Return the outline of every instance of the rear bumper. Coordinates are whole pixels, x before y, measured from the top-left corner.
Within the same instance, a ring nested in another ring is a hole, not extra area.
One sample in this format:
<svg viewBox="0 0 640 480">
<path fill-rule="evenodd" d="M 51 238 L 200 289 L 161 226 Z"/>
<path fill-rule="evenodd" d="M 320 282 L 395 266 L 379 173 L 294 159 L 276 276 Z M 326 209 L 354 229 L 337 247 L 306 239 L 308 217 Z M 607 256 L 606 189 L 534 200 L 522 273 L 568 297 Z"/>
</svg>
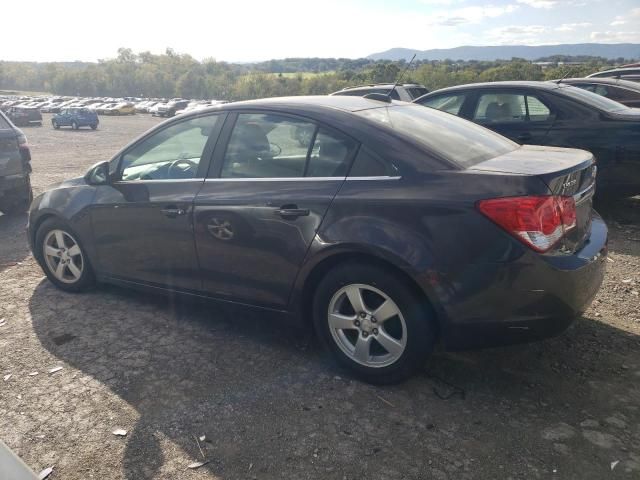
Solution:
<svg viewBox="0 0 640 480">
<path fill-rule="evenodd" d="M 14 192 L 16 190 L 24 188 L 28 185 L 29 174 L 19 174 L 11 175 L 0 177 L 0 197 L 4 196 L 5 194 Z"/>
<path fill-rule="evenodd" d="M 604 278 L 608 236 L 607 227 L 600 217 L 595 214 L 591 228 L 590 236 L 581 250 L 569 256 L 548 256 L 529 253 L 513 263 L 472 266 L 465 274 L 467 278 L 460 281 L 453 296 L 458 298 L 443 308 L 449 320 L 443 327 L 443 339 L 445 348 L 453 350 L 458 349 L 493 346 L 533 341 L 559 334 L 567 328 L 573 320 L 588 308 L 596 295 Z"/>
</svg>

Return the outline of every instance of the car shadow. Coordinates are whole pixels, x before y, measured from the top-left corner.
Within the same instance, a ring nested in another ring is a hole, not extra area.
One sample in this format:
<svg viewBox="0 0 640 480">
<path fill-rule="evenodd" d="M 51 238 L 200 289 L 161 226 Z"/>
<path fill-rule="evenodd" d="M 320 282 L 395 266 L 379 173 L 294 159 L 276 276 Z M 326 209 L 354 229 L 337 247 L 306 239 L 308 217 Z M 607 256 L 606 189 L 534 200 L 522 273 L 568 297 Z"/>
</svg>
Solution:
<svg viewBox="0 0 640 480">
<path fill-rule="evenodd" d="M 29 254 L 29 250 L 26 232 L 27 214 L 13 215 L 6 215 L 0 214 L 0 272 L 15 265 L 19 262 L 23 261 Z"/>
<path fill-rule="evenodd" d="M 537 437 L 520 440 L 495 434 L 504 421 L 519 429 L 540 429 L 555 421 L 578 425 L 586 411 L 609 410 L 616 401 L 609 393 L 615 389 L 620 409 L 633 400 L 633 379 L 618 367 L 624 362 L 640 367 L 639 336 L 584 316 L 560 337 L 532 344 L 463 353 L 435 353 L 426 366 L 423 374 L 397 386 L 375 387 L 352 380 L 329 361 L 303 330 L 294 329 L 273 315 L 237 307 L 144 294 L 113 287 L 100 287 L 85 295 L 63 294 L 45 280 L 36 286 L 29 305 L 34 330 L 41 344 L 54 356 L 80 371 L 83 379 L 92 379 L 119 396 L 135 411 L 131 415 L 118 406 L 105 413 L 103 404 L 92 404 L 92 428 L 111 449 L 111 429 L 120 426 L 128 430 L 122 468 L 127 480 L 143 480 L 163 477 L 163 464 L 182 470 L 191 462 L 205 459 L 210 462 L 200 468 L 220 478 L 396 478 L 398 472 L 432 472 L 431 459 L 445 459 L 447 450 L 458 451 L 465 434 L 454 433 L 472 424 L 478 443 L 464 441 L 470 457 L 488 455 L 481 439 L 495 451 L 507 450 L 521 440 L 541 457 L 552 447 Z M 585 455 L 564 460 L 565 473 L 585 466 Z M 75 417 L 74 409 L 86 408 L 80 403 L 67 406 Z M 100 395 L 89 392 L 85 398 L 92 399 Z M 198 445 L 200 434 L 208 438 Z"/>
</svg>

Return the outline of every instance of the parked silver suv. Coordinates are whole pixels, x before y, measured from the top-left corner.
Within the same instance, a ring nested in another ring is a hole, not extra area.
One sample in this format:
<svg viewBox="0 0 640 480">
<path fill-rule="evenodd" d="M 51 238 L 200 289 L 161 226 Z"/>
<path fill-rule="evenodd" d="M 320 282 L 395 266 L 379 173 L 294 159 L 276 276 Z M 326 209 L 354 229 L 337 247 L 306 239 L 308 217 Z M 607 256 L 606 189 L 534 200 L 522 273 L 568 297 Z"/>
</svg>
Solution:
<svg viewBox="0 0 640 480">
<path fill-rule="evenodd" d="M 387 94 L 393 89 L 391 96 L 392 99 L 410 102 L 419 97 L 430 92 L 428 89 L 422 85 L 416 84 L 410 84 L 398 84 L 393 90 L 394 84 L 372 84 L 347 87 L 339 91 L 333 93 L 330 95 L 351 96 L 364 96 L 372 93 Z"/>
</svg>

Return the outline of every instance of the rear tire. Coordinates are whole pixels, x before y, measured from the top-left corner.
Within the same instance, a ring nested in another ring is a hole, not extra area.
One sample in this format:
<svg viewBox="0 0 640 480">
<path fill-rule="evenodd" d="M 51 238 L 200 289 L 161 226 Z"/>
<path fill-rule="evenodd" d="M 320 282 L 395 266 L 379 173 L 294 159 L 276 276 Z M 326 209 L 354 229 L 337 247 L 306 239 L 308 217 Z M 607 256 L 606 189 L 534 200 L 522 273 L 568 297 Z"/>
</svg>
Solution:
<svg viewBox="0 0 640 480">
<path fill-rule="evenodd" d="M 74 293 L 85 291 L 95 285 L 95 276 L 89 260 L 79 238 L 65 222 L 58 218 L 49 218 L 43 222 L 37 231 L 34 246 L 34 255 L 48 278 L 58 289 Z M 55 254 L 56 251 L 65 250 L 59 255 Z"/>
<path fill-rule="evenodd" d="M 90 126 L 92 130 L 96 130 L 97 128 L 97 124 L 93 124 Z"/>
<path fill-rule="evenodd" d="M 424 297 L 415 292 L 406 279 L 392 270 L 359 263 L 347 263 L 330 270 L 317 286 L 313 302 L 313 320 L 316 333 L 323 344 L 333 355 L 336 361 L 355 375 L 365 381 L 378 384 L 398 383 L 406 379 L 422 366 L 434 347 L 437 336 L 437 325 L 431 308 Z"/>
<path fill-rule="evenodd" d="M 60 127 L 60 126 L 57 122 L 56 120 L 52 120 L 52 125 L 54 129 L 59 129 Z"/>
<path fill-rule="evenodd" d="M 71 125 L 73 130 L 78 130 L 79 128 L 79 126 L 77 122 L 73 121 Z"/>
</svg>

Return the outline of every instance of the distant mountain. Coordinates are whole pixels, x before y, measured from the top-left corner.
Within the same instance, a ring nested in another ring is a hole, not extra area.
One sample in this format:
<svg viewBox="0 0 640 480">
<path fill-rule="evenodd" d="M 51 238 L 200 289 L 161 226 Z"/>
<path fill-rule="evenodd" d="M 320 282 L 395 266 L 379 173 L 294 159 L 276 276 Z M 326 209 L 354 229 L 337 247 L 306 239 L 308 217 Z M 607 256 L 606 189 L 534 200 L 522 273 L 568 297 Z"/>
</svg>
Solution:
<svg viewBox="0 0 640 480">
<path fill-rule="evenodd" d="M 477 60 L 482 61 L 509 60 L 514 57 L 532 60 L 553 55 L 584 56 L 595 56 L 610 59 L 622 58 L 629 59 L 640 59 L 640 44 L 608 44 L 586 43 L 584 44 L 570 44 L 527 46 L 464 46 L 447 49 L 415 50 L 404 48 L 393 48 L 383 52 L 371 54 L 366 58 L 374 60 L 409 60 L 416 53 L 416 60 Z"/>
</svg>

